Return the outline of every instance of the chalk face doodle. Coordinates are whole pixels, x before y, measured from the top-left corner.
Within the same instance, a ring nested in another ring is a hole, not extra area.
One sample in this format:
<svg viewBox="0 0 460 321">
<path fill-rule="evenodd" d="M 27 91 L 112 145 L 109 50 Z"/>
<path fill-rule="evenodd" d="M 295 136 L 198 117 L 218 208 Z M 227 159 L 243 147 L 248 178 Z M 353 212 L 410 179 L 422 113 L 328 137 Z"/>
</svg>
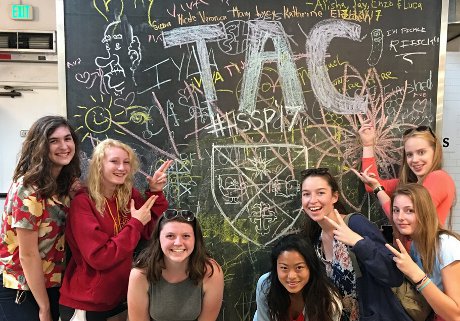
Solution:
<svg viewBox="0 0 460 321">
<path fill-rule="evenodd" d="M 300 172 L 305 168 L 328 167 L 341 186 L 340 198 L 350 211 L 360 211 L 377 224 L 386 223 L 375 197 L 366 193 L 351 169 L 359 169 L 362 149 L 358 133 L 360 127 L 357 114 L 364 114 L 376 124 L 375 152 L 381 176 L 387 178 L 397 176 L 401 157 L 401 136 L 406 129 L 421 125 L 434 126 L 439 97 L 438 88 L 442 5 L 448 1 L 418 0 L 327 0 L 315 1 L 273 0 L 259 1 L 237 0 L 200 0 L 98 1 L 64 1 L 67 114 L 77 130 L 84 154 L 89 155 L 97 141 L 108 137 L 122 140 L 135 148 L 141 163 L 135 182 L 140 189 L 144 189 L 145 175 L 151 175 L 166 159 L 174 159 L 164 192 L 171 206 L 197 212 L 210 251 L 224 269 L 226 291 L 220 321 L 251 320 L 255 308 L 254 289 L 259 275 L 267 270 L 269 249 L 280 236 L 303 229 L 305 216 L 300 207 Z"/>
<path fill-rule="evenodd" d="M 100 68 L 103 74 L 103 82 L 107 91 L 117 96 L 121 95 L 125 89 L 126 74 L 125 69 L 122 65 L 127 56 L 130 62 L 129 66 L 134 84 L 136 85 L 134 74 L 139 65 L 142 58 L 141 49 L 138 37 L 132 35 L 132 28 L 124 16 L 124 20 L 111 22 L 105 29 L 103 37 L 101 41 L 105 46 L 108 55 L 104 57 L 95 57 L 95 65 Z"/>
</svg>

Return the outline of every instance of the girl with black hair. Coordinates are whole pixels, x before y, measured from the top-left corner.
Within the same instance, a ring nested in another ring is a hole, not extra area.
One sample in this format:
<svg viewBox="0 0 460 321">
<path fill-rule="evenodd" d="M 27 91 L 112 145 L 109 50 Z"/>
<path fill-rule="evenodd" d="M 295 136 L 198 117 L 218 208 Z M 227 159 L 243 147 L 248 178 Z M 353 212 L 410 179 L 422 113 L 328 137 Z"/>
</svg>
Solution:
<svg viewBox="0 0 460 321">
<path fill-rule="evenodd" d="M 257 310 L 253 321 L 301 321 L 305 320 L 312 321 L 339 321 L 342 308 L 338 292 L 326 276 L 324 269 L 311 244 L 302 236 L 292 234 L 283 237 L 274 247 L 271 253 L 271 271 L 261 276 L 258 282 L 256 296 Z"/>
</svg>

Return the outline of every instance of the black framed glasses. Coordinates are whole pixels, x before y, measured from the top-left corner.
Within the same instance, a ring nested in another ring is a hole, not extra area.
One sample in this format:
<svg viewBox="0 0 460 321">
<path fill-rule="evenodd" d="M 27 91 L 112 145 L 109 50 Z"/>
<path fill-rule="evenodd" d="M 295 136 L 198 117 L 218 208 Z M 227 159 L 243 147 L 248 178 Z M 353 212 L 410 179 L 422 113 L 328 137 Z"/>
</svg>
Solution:
<svg viewBox="0 0 460 321">
<path fill-rule="evenodd" d="M 404 131 L 403 136 L 404 136 L 408 135 L 414 131 L 420 132 L 429 131 L 434 138 L 436 138 L 435 134 L 429 126 L 422 125 L 417 127 L 406 129 L 408 130 Z"/>
<path fill-rule="evenodd" d="M 309 168 L 301 171 L 300 175 L 304 178 L 311 175 L 324 175 L 329 174 L 330 176 L 329 169 L 327 168 Z"/>
<path fill-rule="evenodd" d="M 163 213 L 163 217 L 167 220 L 171 220 L 174 219 L 178 217 L 182 217 L 184 219 L 189 222 L 193 221 L 195 219 L 195 215 L 192 211 L 188 210 L 174 209 L 168 209 Z"/>
</svg>

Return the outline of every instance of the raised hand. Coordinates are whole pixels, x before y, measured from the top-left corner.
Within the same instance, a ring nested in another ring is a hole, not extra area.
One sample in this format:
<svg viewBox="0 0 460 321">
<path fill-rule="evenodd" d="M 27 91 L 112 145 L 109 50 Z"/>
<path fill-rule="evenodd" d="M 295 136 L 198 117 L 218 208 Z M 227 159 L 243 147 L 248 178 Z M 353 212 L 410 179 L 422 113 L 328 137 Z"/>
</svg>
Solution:
<svg viewBox="0 0 460 321">
<path fill-rule="evenodd" d="M 158 197 L 158 195 L 152 195 L 152 196 L 148 198 L 146 202 L 138 209 L 135 208 L 135 204 L 133 199 L 131 199 L 131 209 L 130 207 L 132 217 L 137 219 L 144 225 L 146 225 L 151 219 L 151 214 L 150 210 L 153 205 Z"/>
<path fill-rule="evenodd" d="M 158 168 L 155 172 L 153 176 L 147 176 L 147 180 L 149 184 L 149 190 L 153 192 L 157 192 L 162 191 L 167 182 L 167 175 L 166 173 L 168 169 L 172 164 L 175 161 L 171 160 L 167 160 L 166 162 L 161 165 L 159 169 Z"/>
<path fill-rule="evenodd" d="M 336 222 L 328 217 L 324 217 L 334 228 L 333 234 L 335 239 L 349 246 L 353 246 L 360 240 L 364 238 L 358 234 L 350 229 L 344 221 L 342 217 L 338 211 L 334 208 L 334 212 L 337 219 L 337 222 Z"/>
<path fill-rule="evenodd" d="M 404 273 L 411 281 L 415 283 L 419 281 L 423 278 L 425 274 L 420 268 L 412 259 L 402 243 L 398 238 L 396 241 L 399 251 L 389 244 L 384 245 L 394 254 L 393 260 L 395 261 L 396 265 L 400 271 Z"/>
<path fill-rule="evenodd" d="M 365 147 L 374 146 L 375 142 L 376 136 L 375 124 L 372 122 L 370 118 L 364 120 L 362 116 L 359 114 L 357 114 L 361 126 L 359 130 L 358 131 L 363 147 Z"/>
<path fill-rule="evenodd" d="M 373 189 L 381 185 L 379 181 L 375 178 L 375 174 L 373 173 L 369 173 L 369 171 L 372 166 L 373 165 L 369 165 L 363 172 L 358 172 L 358 171 L 352 168 L 351 169 L 362 182 L 367 185 Z"/>
</svg>

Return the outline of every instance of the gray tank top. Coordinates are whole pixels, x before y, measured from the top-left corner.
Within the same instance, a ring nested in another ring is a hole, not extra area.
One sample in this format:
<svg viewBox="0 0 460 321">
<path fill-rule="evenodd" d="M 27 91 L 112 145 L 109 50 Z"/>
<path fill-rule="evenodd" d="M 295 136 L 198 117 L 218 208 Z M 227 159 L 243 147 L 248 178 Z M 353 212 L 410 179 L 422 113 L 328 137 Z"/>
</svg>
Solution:
<svg viewBox="0 0 460 321">
<path fill-rule="evenodd" d="M 179 283 L 169 283 L 161 277 L 160 281 L 154 284 L 150 284 L 149 291 L 149 309 L 150 317 L 155 321 L 192 321 L 197 320 L 201 312 L 203 291 L 202 290 L 202 282 L 197 284 L 189 278 Z"/>
</svg>

